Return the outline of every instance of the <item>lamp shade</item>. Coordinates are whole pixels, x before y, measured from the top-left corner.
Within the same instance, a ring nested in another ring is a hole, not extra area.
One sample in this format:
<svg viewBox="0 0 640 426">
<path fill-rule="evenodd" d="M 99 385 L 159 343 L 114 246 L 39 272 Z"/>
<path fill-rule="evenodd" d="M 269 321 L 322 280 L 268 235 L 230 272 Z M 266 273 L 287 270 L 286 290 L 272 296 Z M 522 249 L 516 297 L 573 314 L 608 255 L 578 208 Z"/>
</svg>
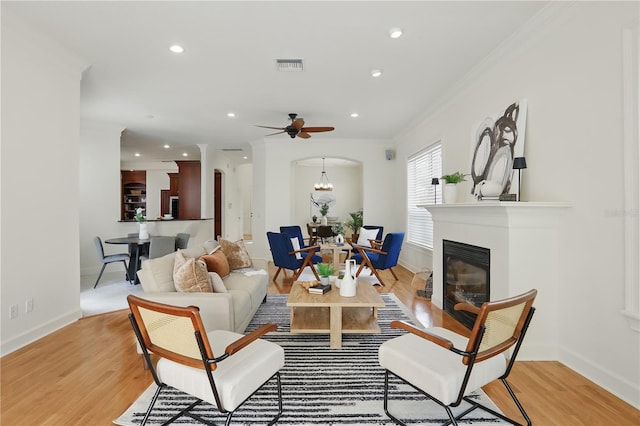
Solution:
<svg viewBox="0 0 640 426">
<path fill-rule="evenodd" d="M 437 178 L 432 178 L 431 184 L 434 185 L 439 185 L 439 179 Z"/>
<path fill-rule="evenodd" d="M 513 169 L 526 169 L 527 167 L 526 161 L 525 157 L 515 157 L 513 163 Z"/>
</svg>

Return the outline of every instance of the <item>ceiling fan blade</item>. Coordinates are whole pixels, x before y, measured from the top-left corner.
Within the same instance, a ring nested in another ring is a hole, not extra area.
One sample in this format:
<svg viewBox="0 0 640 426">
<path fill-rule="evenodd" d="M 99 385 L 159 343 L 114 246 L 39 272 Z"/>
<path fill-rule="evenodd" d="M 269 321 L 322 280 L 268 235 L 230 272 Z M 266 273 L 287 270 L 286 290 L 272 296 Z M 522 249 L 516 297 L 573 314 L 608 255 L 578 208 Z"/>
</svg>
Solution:
<svg viewBox="0 0 640 426">
<path fill-rule="evenodd" d="M 293 121 L 291 125 L 292 127 L 298 130 L 302 129 L 304 125 L 304 120 L 300 118 L 298 118 Z"/>
<path fill-rule="evenodd" d="M 311 137 L 312 136 L 304 131 L 300 131 L 297 135 L 299 137 L 306 139 Z"/>
<path fill-rule="evenodd" d="M 272 129 L 279 130 L 283 130 L 284 132 L 285 128 L 276 127 L 266 126 L 258 125 L 254 125 L 254 126 L 262 128 Z"/>
<path fill-rule="evenodd" d="M 301 131 L 308 132 L 322 132 L 333 131 L 334 129 L 334 127 L 307 127 L 300 129 Z"/>
<path fill-rule="evenodd" d="M 270 136 L 280 134 L 285 133 L 284 129 L 283 131 L 278 132 L 265 135 L 266 136 Z"/>
</svg>

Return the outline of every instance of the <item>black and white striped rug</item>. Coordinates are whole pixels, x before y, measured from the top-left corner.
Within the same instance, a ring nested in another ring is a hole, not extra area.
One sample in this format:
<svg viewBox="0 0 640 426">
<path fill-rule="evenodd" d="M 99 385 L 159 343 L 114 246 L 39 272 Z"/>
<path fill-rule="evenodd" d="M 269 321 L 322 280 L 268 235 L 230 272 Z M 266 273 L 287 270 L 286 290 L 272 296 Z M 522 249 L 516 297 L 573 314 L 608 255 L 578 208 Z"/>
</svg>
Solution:
<svg viewBox="0 0 640 426">
<path fill-rule="evenodd" d="M 343 335 L 343 348 L 329 348 L 329 335 L 311 334 L 289 334 L 289 309 L 286 305 L 287 295 L 269 295 L 267 303 L 260 307 L 247 331 L 266 322 L 278 323 L 278 331 L 264 337 L 281 345 L 285 350 L 285 367 L 281 370 L 283 394 L 283 414 L 277 425 L 390 425 L 394 424 L 383 412 L 383 401 L 384 371 L 378 364 L 377 351 L 381 343 L 404 332 L 388 327 L 391 320 L 402 319 L 418 323 L 393 294 L 381 294 L 387 306 L 378 310 L 378 321 L 382 330 L 380 334 Z M 410 387 L 392 379 L 393 398 L 403 398 L 390 401 L 390 411 L 414 425 L 434 425 L 443 423 L 449 419 L 444 410 L 436 404 L 427 400 Z M 275 386 L 269 383 L 241 407 L 232 417 L 232 425 L 265 425 L 276 414 Z M 147 425 L 160 424 L 192 401 L 191 397 L 171 388 L 162 392 Z M 115 424 L 127 426 L 140 424 L 156 387 L 153 383 L 124 414 L 114 421 Z M 504 424 L 487 413 L 476 409 L 461 424 L 484 425 Z M 205 403 L 193 410 L 203 417 L 218 424 L 224 424 L 224 417 L 214 407 Z M 198 424 L 188 416 L 177 420 L 176 424 L 185 425 Z M 475 396 L 491 406 L 492 402 L 482 392 Z M 454 413 L 467 407 L 464 402 Z"/>
</svg>

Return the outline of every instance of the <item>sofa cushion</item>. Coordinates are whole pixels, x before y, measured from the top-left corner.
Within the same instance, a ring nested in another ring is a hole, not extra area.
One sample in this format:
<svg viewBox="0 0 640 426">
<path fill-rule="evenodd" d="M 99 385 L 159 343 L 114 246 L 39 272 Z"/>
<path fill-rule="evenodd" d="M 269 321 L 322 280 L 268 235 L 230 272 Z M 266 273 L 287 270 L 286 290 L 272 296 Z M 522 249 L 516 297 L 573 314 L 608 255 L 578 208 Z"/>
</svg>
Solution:
<svg viewBox="0 0 640 426">
<path fill-rule="evenodd" d="M 217 250 L 212 254 L 206 254 L 199 257 L 199 259 L 205 261 L 208 271 L 217 273 L 219 276 L 223 278 L 229 275 L 230 271 L 229 263 L 225 254 L 221 250 Z"/>
<path fill-rule="evenodd" d="M 210 280 L 212 285 L 213 291 L 213 292 L 218 293 L 227 293 L 227 290 L 221 277 L 215 272 L 209 272 Z"/>
<path fill-rule="evenodd" d="M 245 268 L 253 266 L 251 258 L 244 245 L 244 241 L 241 240 L 234 242 L 229 241 L 219 237 L 219 242 L 225 255 L 226 255 L 231 270 Z"/>
<path fill-rule="evenodd" d="M 233 272 L 223 280 L 228 291 L 241 291 L 246 292 L 249 296 L 252 309 L 256 309 L 261 304 L 265 294 L 265 283 L 268 278 L 266 274 L 257 274 L 251 275 Z"/>
<path fill-rule="evenodd" d="M 142 262 L 142 267 L 138 274 L 142 287 L 145 292 L 176 292 L 173 277 L 173 273 L 175 262 L 175 257 L 176 253 L 170 253 L 162 257 L 146 260 Z M 185 257 L 198 257 L 205 254 L 205 249 L 202 247 L 197 247 L 181 250 Z"/>
<path fill-rule="evenodd" d="M 212 292 L 212 286 L 205 262 L 194 258 L 186 258 L 180 250 L 175 256 L 175 262 L 173 276 L 175 288 L 178 292 Z"/>
</svg>

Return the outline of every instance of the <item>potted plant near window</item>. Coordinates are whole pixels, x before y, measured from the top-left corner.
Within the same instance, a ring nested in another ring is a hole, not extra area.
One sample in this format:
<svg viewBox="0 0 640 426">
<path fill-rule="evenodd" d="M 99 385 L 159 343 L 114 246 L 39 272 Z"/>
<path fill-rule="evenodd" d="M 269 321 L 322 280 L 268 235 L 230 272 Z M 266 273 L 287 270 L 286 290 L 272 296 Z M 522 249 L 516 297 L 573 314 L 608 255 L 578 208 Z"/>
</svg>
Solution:
<svg viewBox="0 0 640 426">
<path fill-rule="evenodd" d="M 338 271 L 335 269 L 331 263 L 320 263 L 316 265 L 316 267 L 317 271 L 320 276 L 322 285 L 323 284 L 329 284 L 329 277 Z"/>
<path fill-rule="evenodd" d="M 363 224 L 363 213 L 362 209 L 358 210 L 359 211 L 349 213 L 350 217 L 343 225 L 352 230 L 352 241 L 355 242 L 358 240 L 358 233 Z"/>
<path fill-rule="evenodd" d="M 455 203 L 457 200 L 457 184 L 466 180 L 467 175 L 460 172 L 454 172 L 456 173 L 444 175 L 440 178 L 445 181 L 445 185 L 443 187 L 443 203 Z"/>
</svg>

